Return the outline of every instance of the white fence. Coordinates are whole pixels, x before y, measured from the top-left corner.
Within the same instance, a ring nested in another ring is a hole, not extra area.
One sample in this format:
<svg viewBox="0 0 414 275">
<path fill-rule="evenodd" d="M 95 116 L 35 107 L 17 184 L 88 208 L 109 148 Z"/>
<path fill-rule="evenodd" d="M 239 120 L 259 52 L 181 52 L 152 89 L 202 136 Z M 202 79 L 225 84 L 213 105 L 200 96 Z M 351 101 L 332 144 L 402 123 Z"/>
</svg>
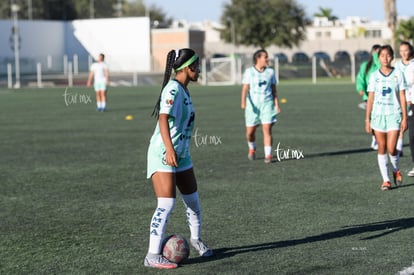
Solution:
<svg viewBox="0 0 414 275">
<path fill-rule="evenodd" d="M 271 65 L 275 70 L 277 82 L 279 83 L 280 79 L 299 78 L 311 78 L 313 83 L 317 83 L 320 78 L 333 78 L 350 77 L 352 83 L 355 83 L 355 76 L 361 63 L 362 62 L 355 62 L 354 56 L 349 60 L 330 62 L 313 57 L 310 63 L 288 64 L 280 64 L 278 59 L 271 60 Z M 241 84 L 243 74 L 245 69 L 252 65 L 249 59 L 237 57 L 224 57 L 222 58 L 213 58 L 209 60 L 203 60 L 202 65 L 202 79 L 201 83 L 204 85 L 230 85 Z"/>
<path fill-rule="evenodd" d="M 70 57 L 65 55 L 60 57 L 47 56 L 41 61 L 37 62 L 34 60 L 20 65 L 24 81 L 23 85 L 27 85 L 39 87 L 43 87 L 46 85 L 65 85 L 70 86 L 82 83 L 83 86 L 90 66 L 93 61 L 92 57 L 80 58 L 76 55 Z M 284 79 L 293 79 L 306 78 L 311 79 L 312 83 L 316 83 L 322 78 L 337 78 L 344 77 L 354 83 L 356 74 L 360 64 L 353 59 L 342 62 L 327 62 L 313 58 L 311 63 L 299 64 L 279 64 L 278 60 L 271 60 L 271 66 L 275 68 L 276 76 L 278 83 Z M 202 70 L 200 81 L 201 84 L 210 86 L 219 85 L 241 85 L 242 77 L 244 71 L 247 67 L 252 66 L 251 61 L 245 58 L 224 57 L 226 58 L 202 59 Z M 131 72 L 118 75 L 118 79 L 113 81 L 112 85 L 117 86 L 158 85 L 160 81 L 160 74 Z M 3 76 L 0 75 L 0 86 L 6 86 L 10 88 L 18 88 L 16 80 L 14 60 L 10 60 L 8 64 L 1 64 L 1 67 L 4 71 Z M 24 74 L 28 67 L 34 72 L 28 74 Z M 53 81 L 57 83 L 50 83 Z"/>
</svg>

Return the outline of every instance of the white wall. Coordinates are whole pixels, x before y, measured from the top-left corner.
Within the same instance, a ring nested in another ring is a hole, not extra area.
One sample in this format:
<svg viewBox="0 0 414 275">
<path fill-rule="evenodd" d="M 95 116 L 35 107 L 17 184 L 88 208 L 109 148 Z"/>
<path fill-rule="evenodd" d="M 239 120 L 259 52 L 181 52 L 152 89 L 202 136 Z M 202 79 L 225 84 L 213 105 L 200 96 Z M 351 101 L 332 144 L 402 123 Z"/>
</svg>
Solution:
<svg viewBox="0 0 414 275">
<path fill-rule="evenodd" d="M 151 71 L 150 32 L 150 23 L 148 17 L 126 18 L 64 21 L 19 20 L 20 48 L 20 69 L 22 74 L 34 74 L 36 70 L 36 63 L 41 63 L 43 72 L 63 72 L 64 66 L 63 62 L 65 54 L 69 62 L 73 61 L 74 55 L 78 56 L 79 71 L 89 71 L 88 56 L 92 55 L 95 59 L 101 52 L 105 54 L 110 71 L 115 72 L 147 72 Z M 5 75 L 7 70 L 7 63 L 14 65 L 14 52 L 11 48 L 10 38 L 14 38 L 11 31 L 13 24 L 12 20 L 0 20 L 0 75 Z"/>
<path fill-rule="evenodd" d="M 148 17 L 141 17 L 139 18 L 125 18 L 103 19 L 76 20 L 71 23 L 74 31 L 75 36 L 91 55 L 96 59 L 99 53 L 104 53 L 106 57 L 105 59 L 108 64 L 110 71 L 125 72 L 147 72 L 151 70 L 150 33 L 150 22 Z"/>
</svg>

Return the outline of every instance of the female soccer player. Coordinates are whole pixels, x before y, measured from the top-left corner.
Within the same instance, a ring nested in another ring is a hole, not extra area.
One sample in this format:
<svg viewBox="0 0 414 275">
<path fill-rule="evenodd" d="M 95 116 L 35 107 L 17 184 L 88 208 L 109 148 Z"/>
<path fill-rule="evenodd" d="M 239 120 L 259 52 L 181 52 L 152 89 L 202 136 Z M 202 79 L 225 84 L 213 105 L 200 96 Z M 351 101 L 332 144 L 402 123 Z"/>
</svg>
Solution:
<svg viewBox="0 0 414 275">
<path fill-rule="evenodd" d="M 402 59 L 395 63 L 395 68 L 399 70 L 404 74 L 405 71 L 410 61 L 414 56 L 414 51 L 413 47 L 410 43 L 406 41 L 402 41 L 399 47 L 399 51 L 401 58 Z M 397 148 L 398 157 L 403 156 L 403 139 L 404 133 L 400 132 L 398 140 L 396 150 Z M 407 93 L 408 93 L 408 89 L 406 89 L 406 95 L 407 101 L 409 97 Z"/>
<path fill-rule="evenodd" d="M 248 160 L 254 160 L 256 156 L 256 150 L 255 135 L 256 129 L 261 123 L 263 133 L 264 143 L 265 163 L 270 163 L 272 160 L 272 127 L 276 120 L 276 114 L 280 112 L 276 87 L 276 81 L 274 69 L 268 67 L 269 63 L 268 54 L 263 48 L 255 52 L 253 56 L 253 61 L 254 65 L 246 70 L 243 75 L 241 97 L 241 108 L 245 110 L 246 136 L 249 150 L 248 155 Z"/>
<path fill-rule="evenodd" d="M 105 56 L 101 53 L 98 58 L 98 61 L 92 64 L 90 69 L 90 73 L 87 82 L 87 87 L 91 86 L 92 80 L 93 78 L 94 82 L 94 89 L 96 93 L 97 111 L 102 112 L 106 110 L 107 104 L 106 95 L 107 87 L 109 84 L 109 72 L 107 64 L 104 61 Z"/>
<path fill-rule="evenodd" d="M 177 264 L 170 262 L 162 255 L 161 248 L 168 218 L 175 204 L 177 186 L 182 196 L 183 201 L 186 207 L 187 220 L 190 228 L 191 237 L 190 244 L 204 257 L 213 255 L 212 251 L 201 239 L 201 210 L 196 180 L 193 170 L 192 160 L 190 154 L 190 145 L 195 115 L 190 95 L 187 86 L 190 81 L 197 81 L 199 74 L 199 56 L 191 49 L 171 50 L 167 56 L 167 60 L 161 92 L 153 113 L 159 118 L 154 132 L 151 138 L 148 152 L 147 177 L 152 179 L 154 191 L 157 198 L 157 206 L 151 220 L 150 229 L 149 249 L 144 261 L 144 266 L 165 269 L 177 268 Z M 174 79 L 170 79 L 172 69 L 176 73 Z"/>
<path fill-rule="evenodd" d="M 412 58 L 406 68 L 404 73 L 407 84 L 407 89 L 406 93 L 408 108 L 408 131 L 410 150 L 411 154 L 412 162 L 414 162 L 414 103 L 414 58 Z M 408 172 L 408 176 L 413 177 L 414 177 L 414 168 L 413 168 Z"/>
<path fill-rule="evenodd" d="M 406 83 L 402 72 L 392 67 L 391 63 L 394 57 L 392 46 L 386 45 L 380 47 L 378 54 L 381 65 L 380 69 L 372 73 L 369 81 L 368 88 L 369 95 L 367 103 L 365 127 L 367 133 L 371 134 L 373 129 L 378 145 L 378 164 L 383 179 L 382 190 L 389 190 L 391 186 L 388 174 L 388 158 L 386 154 L 388 152 L 393 173 L 394 183 L 399 187 L 402 183 L 402 177 L 398 165 L 398 158 L 396 150 L 396 145 L 398 137 L 400 131 L 403 132 L 407 129 L 407 116 L 405 92 Z"/>
<path fill-rule="evenodd" d="M 367 88 L 369 80 L 371 73 L 379 69 L 381 65 L 378 59 L 378 51 L 381 45 L 374 44 L 371 49 L 371 55 L 368 61 L 364 61 L 360 66 L 357 77 L 356 82 L 356 89 L 358 93 L 362 96 L 363 102 L 358 105 L 361 109 L 366 109 L 366 104 L 368 97 L 368 93 Z M 378 146 L 374 136 L 372 133 L 371 149 L 377 150 Z"/>
</svg>

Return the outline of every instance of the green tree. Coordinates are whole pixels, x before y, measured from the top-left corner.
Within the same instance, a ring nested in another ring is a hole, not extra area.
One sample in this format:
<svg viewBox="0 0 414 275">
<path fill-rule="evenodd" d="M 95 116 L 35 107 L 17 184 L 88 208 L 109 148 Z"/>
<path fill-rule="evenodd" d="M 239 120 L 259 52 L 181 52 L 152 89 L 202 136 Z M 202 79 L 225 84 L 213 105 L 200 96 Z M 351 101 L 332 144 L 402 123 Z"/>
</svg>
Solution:
<svg viewBox="0 0 414 275">
<path fill-rule="evenodd" d="M 319 7 L 319 12 L 314 13 L 313 16 L 318 17 L 325 17 L 330 21 L 334 21 L 338 20 L 338 17 L 332 14 L 332 9 L 330 8 L 325 8 Z"/>
<path fill-rule="evenodd" d="M 56 0 L 42 0 L 42 9 L 37 10 L 40 18 L 48 20 L 72 20 L 77 18 L 77 13 L 75 7 L 75 0 L 68 0 L 64 1 Z"/>
<path fill-rule="evenodd" d="M 398 45 L 401 41 L 408 41 L 413 44 L 414 40 L 414 17 L 412 17 L 408 20 L 404 20 L 400 21 L 396 30 L 395 37 L 397 41 Z"/>
<path fill-rule="evenodd" d="M 154 22 L 158 22 L 161 26 L 170 26 L 173 20 L 172 18 L 167 17 L 166 13 L 159 7 L 155 5 L 153 5 L 148 8 L 149 9 L 149 13 L 150 19 L 153 25 L 154 25 Z"/>
<path fill-rule="evenodd" d="M 102 18 L 109 18 L 115 16 L 115 5 L 116 1 L 110 0 L 75 0 L 75 7 L 77 14 L 76 19 Z"/>
<path fill-rule="evenodd" d="M 63 1 L 57 0 L 13 0 L 9 1 L 0 1 L 0 18 L 4 19 L 8 19 L 12 17 L 11 10 L 11 3 L 18 5 L 20 9 L 18 13 L 19 19 L 27 19 L 31 18 L 33 19 L 56 20 L 71 20 L 77 17 L 77 13 L 75 7 L 75 0 L 67 0 Z"/>
<path fill-rule="evenodd" d="M 38 0 L 32 0 L 31 2 L 31 6 L 29 9 L 29 1 L 25 0 L 11 0 L 13 1 L 7 0 L 9 1 L 1 1 L 0 4 L 0 18 L 5 19 L 9 19 L 12 17 L 11 10 L 11 4 L 13 3 L 17 5 L 18 5 L 19 9 L 18 15 L 19 19 L 30 19 L 28 18 L 37 19 L 42 19 L 41 11 L 42 13 L 43 11 L 43 5 L 42 1 Z"/>
<path fill-rule="evenodd" d="M 121 3 L 121 16 L 144 16 L 149 13 L 152 22 L 156 21 L 161 23 L 164 25 L 171 23 L 172 19 L 167 18 L 162 9 L 154 5 L 150 6 L 147 11 L 142 0 L 129 1 L 125 0 L 118 1 L 118 0 L 38 0 L 5 0 L 0 2 L 0 18 L 5 19 L 11 19 L 11 4 L 12 2 L 16 4 L 20 7 L 19 15 L 19 19 L 30 19 L 28 18 L 47 20 L 67 20 L 95 18 L 110 18 L 118 16 L 118 4 Z"/>
<path fill-rule="evenodd" d="M 221 23 L 226 27 L 220 31 L 221 36 L 225 41 L 248 46 L 254 45 L 263 48 L 273 45 L 292 48 L 294 45 L 298 45 L 301 41 L 305 40 L 305 27 L 309 22 L 305 15 L 305 11 L 303 7 L 298 4 L 296 0 L 260 0 L 256 1 L 248 0 L 232 0 L 231 3 L 225 5 L 223 14 L 221 18 Z"/>
</svg>

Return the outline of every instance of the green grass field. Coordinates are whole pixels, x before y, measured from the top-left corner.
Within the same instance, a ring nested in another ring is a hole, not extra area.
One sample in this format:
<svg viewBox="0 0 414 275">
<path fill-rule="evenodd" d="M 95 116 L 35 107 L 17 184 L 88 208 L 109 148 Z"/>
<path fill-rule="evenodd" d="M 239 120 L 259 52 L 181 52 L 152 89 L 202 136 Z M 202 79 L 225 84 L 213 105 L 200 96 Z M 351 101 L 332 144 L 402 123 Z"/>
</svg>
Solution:
<svg viewBox="0 0 414 275">
<path fill-rule="evenodd" d="M 360 100 L 352 84 L 334 83 L 311 84 L 287 82 L 278 86 L 280 98 L 287 98 L 273 130 L 275 161 L 268 166 L 263 163 L 263 148 L 261 131 L 257 136 L 259 160 L 248 162 L 243 113 L 240 107 L 240 87 L 202 87 L 195 85 L 190 87 L 196 114 L 195 135 L 192 141 L 192 153 L 203 210 L 203 238 L 216 252 L 212 259 L 200 259 L 192 249 L 189 261 L 170 274 L 395 274 L 414 262 L 414 217 L 413 213 L 414 179 L 406 177 L 403 187 L 384 192 L 380 190 L 381 179 L 377 164 L 376 152 L 370 150 L 370 136 L 364 133 L 364 112 L 356 107 Z M 162 274 L 166 272 L 143 267 L 148 241 L 150 219 L 156 203 L 150 182 L 146 178 L 146 150 L 156 121 L 150 116 L 161 87 L 144 86 L 135 88 L 111 88 L 109 92 L 109 111 L 104 113 L 95 112 L 94 93 L 86 87 L 42 89 L 0 90 L 1 130 L 0 155 L 0 274 Z M 167 227 L 167 233 L 179 233 L 189 238 L 183 204 L 178 200 Z M 404 176 L 413 166 L 407 145 L 400 163 Z M 127 114 L 135 118 L 130 121 L 124 119 Z"/>
</svg>

